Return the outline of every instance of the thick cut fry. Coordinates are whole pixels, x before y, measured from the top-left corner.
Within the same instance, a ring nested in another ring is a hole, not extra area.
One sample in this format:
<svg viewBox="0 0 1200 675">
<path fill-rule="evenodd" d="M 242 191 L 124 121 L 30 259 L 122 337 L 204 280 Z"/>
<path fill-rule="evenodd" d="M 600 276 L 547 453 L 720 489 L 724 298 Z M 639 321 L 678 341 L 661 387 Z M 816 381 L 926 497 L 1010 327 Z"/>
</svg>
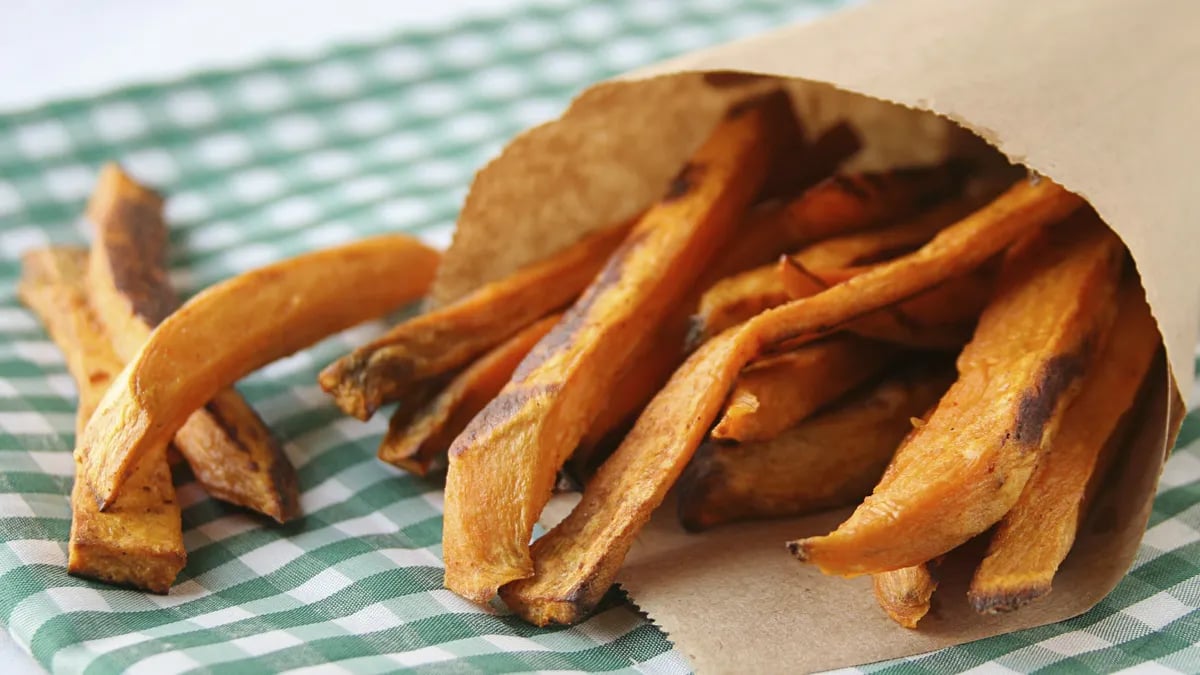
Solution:
<svg viewBox="0 0 1200 675">
<path fill-rule="evenodd" d="M 99 183 L 86 212 L 95 232 L 88 272 L 88 298 L 123 364 L 134 357 L 156 326 L 179 305 L 168 279 L 165 261 L 167 229 L 162 217 L 162 202 L 158 195 L 136 183 L 115 164 L 108 164 L 101 172 Z M 245 400 L 234 389 L 225 389 L 192 415 L 175 436 L 175 447 L 183 454 L 198 482 L 214 497 L 263 513 L 282 523 L 299 515 L 298 485 L 294 468 L 263 422 Z"/>
<path fill-rule="evenodd" d="M 697 314 L 693 321 L 693 345 L 698 344 L 732 326 L 740 324 L 770 308 L 783 304 L 789 300 L 789 295 L 777 270 L 777 264 L 769 264 L 730 276 L 715 283 L 702 297 Z"/>
<path fill-rule="evenodd" d="M 773 143 L 796 124 L 787 96 L 781 92 L 735 106 L 672 182 L 661 201 L 652 206 L 563 321 L 534 348 L 500 395 L 477 416 L 451 448 L 444 525 L 445 586 L 474 602 L 487 602 L 502 584 L 534 572 L 528 546 L 534 524 L 551 493 L 555 475 L 604 407 L 606 393 L 642 347 L 653 339 L 716 253 L 731 239 L 740 218 L 761 187 L 773 157 Z"/>
<path fill-rule="evenodd" d="M 71 574 L 163 594 L 167 593 L 186 561 L 180 512 L 163 448 L 149 453 L 136 467 L 129 479 L 129 493 L 122 496 L 108 513 L 100 513 L 88 490 L 78 461 L 72 500 L 72 522 L 68 550 L 68 570 Z M 23 275 L 18 290 L 21 299 L 38 315 L 64 356 L 80 394 L 75 433 L 80 434 L 105 390 L 122 366 L 100 324 L 88 307 L 85 288 L 87 250 L 70 248 L 32 250 L 23 257 Z"/>
<path fill-rule="evenodd" d="M 883 370 L 897 351 L 888 345 L 851 336 L 836 336 L 753 364 L 740 375 L 722 415 L 712 432 L 714 439 L 741 442 L 763 441 L 773 438 Z"/>
<path fill-rule="evenodd" d="M 835 176 L 818 184 L 771 216 L 779 220 L 777 240 L 789 250 L 807 243 L 872 227 L 891 219 L 906 216 L 928 204 L 953 194 L 961 185 L 961 169 L 955 163 L 932 168 L 896 170 L 884 173 L 872 173 Z M 693 325 L 690 342 L 693 346 L 770 308 L 785 303 L 788 297 L 780 282 L 775 266 L 770 265 L 715 282 L 702 298 Z"/>
<path fill-rule="evenodd" d="M 463 366 L 539 319 L 567 305 L 585 289 L 630 230 L 631 222 L 592 234 L 558 254 L 498 281 L 486 285 L 455 303 L 418 316 L 390 330 L 386 334 L 326 367 L 319 376 L 320 385 L 346 414 L 365 420 L 382 404 L 396 400 L 415 382 L 444 374 Z"/>
<path fill-rule="evenodd" d="M 881 262 L 915 250 L 926 243 L 940 231 L 985 205 L 986 201 L 975 195 L 961 196 L 897 222 L 869 230 L 837 236 L 812 243 L 793 256 L 797 263 L 818 274 Z"/>
<path fill-rule="evenodd" d="M 795 301 L 769 311 L 709 341 L 686 361 L 647 407 L 626 439 L 586 488 L 582 501 L 564 521 L 535 543 L 534 576 L 506 586 L 504 601 L 524 618 L 538 624 L 574 622 L 587 615 L 610 586 L 631 543 L 679 475 L 715 419 L 739 371 L 768 346 L 828 334 L 842 324 L 911 297 L 976 268 L 1025 233 L 1069 215 L 1084 202 L 1047 179 L 1020 182 L 988 206 L 940 233 L 926 247 L 811 297 Z"/>
<path fill-rule="evenodd" d="M 995 274 L 989 266 L 949 281 L 895 306 L 847 324 L 844 330 L 866 337 L 916 348 L 931 349 L 957 349 L 969 340 L 976 320 L 992 293 Z M 790 299 L 807 297 L 871 269 L 873 266 L 845 268 L 818 274 L 806 268 L 793 258 L 782 257 L 778 266 L 778 273 Z"/>
<path fill-rule="evenodd" d="M 679 481 L 677 509 L 681 525 L 694 532 L 729 522 L 797 515 L 859 503 L 878 481 L 897 447 L 912 427 L 911 420 L 929 410 L 952 382 L 952 369 L 947 367 L 910 368 L 890 376 L 882 382 L 766 441 L 736 445 L 708 443 L 700 448 Z"/>
<path fill-rule="evenodd" d="M 621 439 L 617 434 L 626 432 L 641 411 L 667 381 L 686 356 L 685 343 L 688 315 L 683 313 L 672 319 L 651 344 L 635 357 L 632 363 L 616 381 L 612 389 L 606 396 L 605 406 L 588 429 L 571 456 L 571 468 L 576 478 L 582 481 L 592 475 L 606 454 L 612 451 Z"/>
<path fill-rule="evenodd" d="M 987 553 L 974 576 L 967 596 L 975 609 L 986 614 L 1011 611 L 1050 592 L 1054 575 L 1070 550 L 1086 506 L 1089 487 L 1098 479 L 1103 449 L 1132 405 L 1162 341 L 1138 283 L 1128 279 L 1121 295 L 1116 320 L 1103 350 L 1088 368 L 1080 394 L 1068 408 L 1059 431 L 1048 446 L 1019 499 L 996 528 Z"/>
<path fill-rule="evenodd" d="M 878 173 L 840 174 L 827 179 L 787 205 L 789 240 L 795 246 L 876 226 L 888 221 L 907 217 L 959 192 L 967 175 L 967 166 L 957 162 L 950 162 L 939 166 L 904 168 Z"/>
<path fill-rule="evenodd" d="M 912 566 L 945 553 L 992 526 L 1012 508 L 1036 464 L 1042 447 L 1059 425 L 1063 411 L 1078 388 L 1078 379 L 1115 315 L 1112 306 L 1124 250 L 1118 238 L 1089 210 L 1068 221 L 1032 236 L 1009 252 L 996 295 L 981 317 L 974 337 L 958 358 L 959 377 L 928 420 L 901 447 L 873 493 L 833 534 L 790 542 L 789 547 L 800 560 L 816 564 L 826 573 L 850 576 Z"/>
<path fill-rule="evenodd" d="M 406 235 L 387 235 L 304 255 L 252 271 L 213 286 L 195 296 L 156 327 L 151 337 L 111 385 L 76 448 L 84 463 L 88 483 L 102 509 L 110 507 L 123 482 L 147 451 L 162 447 L 196 409 L 249 372 L 337 332 L 415 300 L 427 291 L 439 258 L 438 253 Z"/>
<path fill-rule="evenodd" d="M 445 454 L 453 441 L 479 411 L 501 391 L 520 362 L 532 348 L 559 320 L 559 315 L 553 315 L 535 323 L 486 354 L 450 380 L 449 384 L 429 402 L 414 413 L 402 408 L 395 413 L 379 449 L 379 459 L 423 477 L 444 464 Z"/>
<path fill-rule="evenodd" d="M 879 605 L 891 619 L 905 628 L 914 629 L 930 609 L 932 596 L 937 587 L 937 580 L 931 575 L 929 562 L 887 572 L 877 573 L 872 576 L 874 595 Z"/>
</svg>

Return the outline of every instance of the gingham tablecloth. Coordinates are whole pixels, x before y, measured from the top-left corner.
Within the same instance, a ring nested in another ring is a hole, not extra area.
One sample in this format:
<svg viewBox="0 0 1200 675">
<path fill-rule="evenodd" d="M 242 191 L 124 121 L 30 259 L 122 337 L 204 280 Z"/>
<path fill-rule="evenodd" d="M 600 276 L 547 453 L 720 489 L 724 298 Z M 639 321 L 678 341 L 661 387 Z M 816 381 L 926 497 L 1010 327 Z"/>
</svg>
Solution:
<svg viewBox="0 0 1200 675">
<path fill-rule="evenodd" d="M 202 74 L 165 86 L 138 87 L 0 117 L 0 621 L 43 666 L 57 672 L 275 671 L 333 664 L 358 673 L 411 667 L 426 672 L 560 670 L 688 671 L 688 666 L 663 634 L 613 594 L 593 618 L 574 628 L 535 629 L 509 616 L 492 616 L 440 588 L 441 495 L 436 486 L 381 465 L 373 456 L 385 422 L 361 423 L 341 416 L 314 384 L 317 369 L 382 327 L 362 327 L 262 370 L 239 385 L 283 442 L 300 472 L 305 518 L 279 529 L 209 499 L 190 481 L 179 488 L 190 561 L 171 596 L 156 597 L 71 578 L 64 574 L 75 394 L 61 357 L 34 319 L 14 298 L 20 251 L 49 242 L 85 242 L 78 216 L 102 163 L 114 159 L 169 194 L 173 280 L 186 293 L 266 262 L 369 234 L 403 229 L 444 245 L 472 173 L 517 131 L 556 115 L 585 84 L 641 64 L 834 9 L 841 1 L 712 0 L 691 3 L 561 0 L 501 20 L 467 23 L 440 33 L 401 33 L 381 43 L 340 48 L 308 61 L 269 61 L 241 71 Z M 1131 574 L 1098 608 L 1073 621 L 978 642 L 902 662 L 864 667 L 865 671 L 1078 668 L 1107 671 L 1132 666 L 1194 671 L 1200 668 L 1200 415 L 1191 414 L 1165 474 L 1145 541 Z"/>
</svg>

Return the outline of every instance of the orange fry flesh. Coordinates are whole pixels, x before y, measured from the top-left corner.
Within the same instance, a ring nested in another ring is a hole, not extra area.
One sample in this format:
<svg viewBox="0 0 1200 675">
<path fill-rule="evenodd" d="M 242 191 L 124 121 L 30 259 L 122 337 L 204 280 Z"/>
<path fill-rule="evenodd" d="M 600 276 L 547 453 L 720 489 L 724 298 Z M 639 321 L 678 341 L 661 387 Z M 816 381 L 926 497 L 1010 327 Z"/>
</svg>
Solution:
<svg viewBox="0 0 1200 675">
<path fill-rule="evenodd" d="M 787 302 L 789 297 L 774 263 L 739 273 L 718 281 L 703 294 L 694 323 L 695 340 L 701 341 L 728 328 L 742 323 L 763 311 Z"/>
<path fill-rule="evenodd" d="M 895 354 L 895 349 L 887 345 L 851 336 L 835 336 L 816 343 L 805 345 L 794 351 L 765 359 L 747 368 L 738 378 L 720 419 L 711 433 L 714 439 L 741 442 L 761 441 L 773 438 L 883 370 Z"/>
<path fill-rule="evenodd" d="M 859 392 L 768 440 L 735 445 L 707 442 L 700 447 L 676 485 L 678 521 L 687 530 L 698 531 L 730 522 L 798 515 L 856 504 L 869 493 L 885 469 L 896 448 L 912 428 L 912 419 L 930 410 L 952 381 L 951 368 L 922 365 L 918 368 L 904 368 L 866 391 Z"/>
<path fill-rule="evenodd" d="M 444 374 L 459 368 L 541 318 L 567 305 L 583 291 L 630 230 L 633 221 L 594 233 L 555 255 L 481 288 L 453 304 L 422 314 L 391 329 L 384 335 L 327 366 L 318 377 L 320 385 L 346 414 L 365 420 L 382 404 L 397 400 L 415 382 Z"/>
<path fill-rule="evenodd" d="M 734 106 L 673 181 L 662 200 L 649 209 L 593 282 L 562 320 L 530 353 L 503 391 L 468 426 L 451 447 L 447 481 L 444 526 L 445 587 L 479 604 L 489 601 L 504 583 L 533 574 L 529 543 L 534 523 L 550 497 L 555 475 L 604 407 L 604 396 L 641 347 L 653 339 L 716 253 L 733 237 L 737 223 L 762 186 L 773 158 L 773 143 L 796 124 L 787 96 L 782 91 Z"/>
<path fill-rule="evenodd" d="M 844 330 L 864 337 L 921 349 L 958 349 L 969 340 L 976 320 L 992 293 L 995 274 L 987 266 L 964 276 L 950 280 L 899 304 L 847 324 Z M 797 260 L 785 256 L 779 260 L 778 273 L 782 284 L 791 300 L 807 297 L 871 269 L 878 264 L 816 273 L 802 266 Z"/>
<path fill-rule="evenodd" d="M 928 168 L 900 169 L 888 172 L 840 175 L 824 180 L 769 216 L 779 222 L 777 240 L 788 250 L 809 243 L 879 225 L 887 220 L 908 215 L 924 206 L 955 193 L 961 186 L 960 168 L 952 163 Z M 789 298 L 779 279 L 774 264 L 713 282 L 701 299 L 689 341 L 694 346 L 732 326 L 743 322 L 767 309 L 784 303 Z"/>
<path fill-rule="evenodd" d="M 381 460 L 421 476 L 427 475 L 442 464 L 451 443 L 479 411 L 502 390 L 519 363 L 533 347 L 560 319 L 557 314 L 534 323 L 489 352 L 451 379 L 447 386 L 413 415 L 404 408 L 397 411 L 381 444 L 378 453 Z"/>
<path fill-rule="evenodd" d="M 874 492 L 833 534 L 790 542 L 789 548 L 800 560 L 816 564 L 826 573 L 851 576 L 911 566 L 946 553 L 999 521 L 1018 499 L 1046 440 L 1052 437 L 1071 398 L 1078 389 L 1079 376 L 1113 319 L 1112 303 L 1124 250 L 1119 240 L 1092 212 L 1086 211 L 1064 223 L 1035 234 L 1009 252 L 996 295 L 980 319 L 975 335 L 958 358 L 959 377 L 928 420 L 902 445 Z"/>
<path fill-rule="evenodd" d="M 76 461 L 76 478 L 71 500 L 72 520 L 68 549 L 68 572 L 74 575 L 163 594 L 167 593 L 186 561 L 180 512 L 163 448 L 146 455 L 129 477 L 129 493 L 121 497 L 109 512 L 101 513 L 87 489 L 80 462 Z M 75 433 L 81 433 L 101 397 L 122 366 L 101 326 L 88 305 L 85 284 L 87 250 L 63 247 L 33 250 L 22 256 L 22 277 L 18 290 L 21 300 L 36 313 L 63 354 L 80 394 Z"/>
<path fill-rule="evenodd" d="M 867 265 L 908 253 L 926 243 L 942 229 L 968 215 L 974 209 L 967 199 L 961 197 L 898 222 L 869 230 L 847 234 L 819 241 L 809 245 L 792 256 L 803 267 L 814 272 L 831 271 Z"/>
<path fill-rule="evenodd" d="M 824 180 L 787 205 L 790 240 L 797 245 L 876 226 L 889 220 L 907 217 L 958 192 L 962 187 L 966 173 L 965 166 L 953 162 L 931 167 L 902 168 L 878 173 L 840 174 Z"/>
<path fill-rule="evenodd" d="M 162 198 L 137 183 L 113 163 L 104 167 L 86 213 L 95 237 L 90 252 L 87 286 L 89 301 L 105 329 L 122 364 L 133 358 L 156 326 L 179 305 L 166 273 L 167 228 L 162 215 Z M 196 479 L 211 496 L 266 514 L 281 523 L 299 516 L 298 484 L 294 468 L 259 416 L 234 389 L 225 389 L 189 417 L 175 437 L 175 446 L 188 462 Z"/>
<path fill-rule="evenodd" d="M 339 331 L 412 302 L 426 292 L 440 257 L 437 252 L 404 235 L 386 235 L 300 256 L 231 278 L 200 292 L 155 328 L 148 341 L 115 379 L 78 442 L 77 452 L 84 464 L 87 482 L 102 510 L 111 507 L 124 481 L 146 452 L 163 447 L 196 409 L 246 374 Z"/>
<path fill-rule="evenodd" d="M 920 621 L 930 610 L 932 596 L 938 585 L 929 568 L 929 563 L 922 563 L 917 565 L 872 575 L 874 595 L 879 605 L 893 621 L 906 628 L 915 629 Z"/>
<path fill-rule="evenodd" d="M 1019 499 L 996 528 L 987 553 L 974 576 L 967 597 L 975 609 L 985 614 L 1011 611 L 1050 592 L 1054 575 L 1070 550 L 1085 509 L 1089 487 L 1098 476 L 1102 452 L 1126 412 L 1132 405 L 1162 341 L 1138 283 L 1126 283 L 1122 290 L 1115 322 L 1104 347 L 1086 374 L 1080 394 L 1068 408 L 1059 431 L 1040 460 Z"/>
<path fill-rule="evenodd" d="M 686 361 L 647 407 L 628 436 L 585 489 L 582 501 L 564 521 L 536 542 L 534 548 L 534 576 L 507 586 L 501 596 L 518 614 L 536 624 L 571 623 L 587 615 L 610 586 L 633 540 L 675 482 L 717 415 L 739 371 L 769 345 L 826 334 L 849 321 L 908 298 L 977 267 L 1023 234 L 1067 216 L 1084 202 L 1047 179 L 1020 182 L 983 209 L 949 227 L 921 249 L 811 297 L 795 301 L 769 311 L 709 341 Z"/>
</svg>

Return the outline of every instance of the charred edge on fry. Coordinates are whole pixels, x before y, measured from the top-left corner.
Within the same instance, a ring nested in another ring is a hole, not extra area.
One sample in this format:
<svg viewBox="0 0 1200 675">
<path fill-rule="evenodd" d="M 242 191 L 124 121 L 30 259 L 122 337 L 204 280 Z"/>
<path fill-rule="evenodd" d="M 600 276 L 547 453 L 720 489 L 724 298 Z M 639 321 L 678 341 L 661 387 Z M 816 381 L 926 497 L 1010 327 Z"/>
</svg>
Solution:
<svg viewBox="0 0 1200 675">
<path fill-rule="evenodd" d="M 1089 340 L 1085 340 L 1084 345 L 1078 350 L 1069 354 L 1056 355 L 1046 363 L 1039 374 L 1037 383 L 1032 389 L 1023 393 L 1013 427 L 1014 440 L 1021 445 L 1031 447 L 1040 444 L 1045 427 L 1056 409 L 1064 393 L 1082 374 L 1087 361 L 1087 355 L 1090 351 Z"/>
<path fill-rule="evenodd" d="M 839 174 L 830 178 L 834 185 L 841 191 L 850 195 L 860 201 L 866 202 L 870 198 L 871 192 L 861 185 L 859 181 L 871 181 L 879 177 L 875 174 L 869 173 L 852 175 Z"/>
<path fill-rule="evenodd" d="M 106 238 L 106 256 L 111 266 L 113 285 L 118 292 L 129 299 L 133 312 L 151 326 L 157 325 L 174 311 L 178 303 L 166 277 L 164 258 L 166 243 L 166 231 L 156 207 L 140 200 L 122 200 L 117 203 L 111 216 L 113 220 L 123 223 L 126 236 Z"/>
<path fill-rule="evenodd" d="M 215 399 L 204 404 L 203 408 L 209 415 L 213 421 L 232 442 L 234 447 L 241 453 L 250 454 L 250 450 L 241 437 L 239 427 L 232 423 L 222 414 L 222 411 Z"/>
<path fill-rule="evenodd" d="M 992 615 L 1012 612 L 1048 594 L 1051 590 L 1051 586 L 1048 582 L 1016 589 L 1005 589 L 994 593 L 982 594 L 968 593 L 968 600 L 974 610 L 979 613 Z"/>
<path fill-rule="evenodd" d="M 704 165 L 688 161 L 671 181 L 666 192 L 662 198 L 662 202 L 669 202 L 677 200 L 687 195 L 701 180 L 705 171 Z"/>
<path fill-rule="evenodd" d="M 557 384 L 544 384 L 531 387 L 522 387 L 496 396 L 478 415 L 451 447 L 449 453 L 452 458 L 462 454 L 465 448 L 478 446 L 477 430 L 482 429 L 493 429 L 503 426 L 508 420 L 525 406 L 529 400 L 541 397 L 553 397 L 562 387 Z"/>
<path fill-rule="evenodd" d="M 624 266 L 630 253 L 639 246 L 650 233 L 645 230 L 634 230 L 611 255 L 603 268 L 581 298 L 565 312 L 562 319 L 549 331 L 521 361 L 512 376 L 511 381 L 521 382 L 540 365 L 573 343 L 577 332 L 585 325 L 586 319 L 594 303 L 609 288 L 620 280 Z"/>
</svg>

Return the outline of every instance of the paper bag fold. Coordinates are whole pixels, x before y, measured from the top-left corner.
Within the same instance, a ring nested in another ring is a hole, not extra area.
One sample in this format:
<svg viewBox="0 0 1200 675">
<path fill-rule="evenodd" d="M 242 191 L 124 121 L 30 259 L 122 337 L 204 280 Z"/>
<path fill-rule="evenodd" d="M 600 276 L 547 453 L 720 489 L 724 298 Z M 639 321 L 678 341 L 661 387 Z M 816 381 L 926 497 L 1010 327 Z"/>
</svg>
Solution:
<svg viewBox="0 0 1200 675">
<path fill-rule="evenodd" d="M 1049 598 L 1008 616 L 979 617 L 965 603 L 965 580 L 951 574 L 938 591 L 938 607 L 916 633 L 892 625 L 874 605 L 867 580 L 830 579 L 786 556 L 783 541 L 832 529 L 845 513 L 684 534 L 664 507 L 634 547 L 619 581 L 700 671 L 813 670 L 898 657 L 1076 616 L 1099 602 L 1129 569 L 1145 527 L 1162 463 L 1182 419 L 1181 384 L 1190 390 L 1200 291 L 1194 264 L 1200 257 L 1200 207 L 1192 186 L 1200 172 L 1200 4 L 1186 0 L 1062 0 L 1025 6 L 1006 0 L 882 0 L 826 19 L 695 53 L 590 88 L 557 120 L 522 134 L 476 176 L 432 297 L 442 303 L 565 246 L 591 230 L 621 221 L 652 202 L 730 102 L 769 82 L 710 73 L 755 73 L 783 78 L 810 133 L 848 118 L 866 138 L 866 152 L 856 160 L 864 168 L 928 162 L 970 146 L 964 127 L 1007 156 L 1085 196 L 1130 248 L 1164 339 L 1167 357 L 1120 470 L 1093 511 Z"/>
</svg>

